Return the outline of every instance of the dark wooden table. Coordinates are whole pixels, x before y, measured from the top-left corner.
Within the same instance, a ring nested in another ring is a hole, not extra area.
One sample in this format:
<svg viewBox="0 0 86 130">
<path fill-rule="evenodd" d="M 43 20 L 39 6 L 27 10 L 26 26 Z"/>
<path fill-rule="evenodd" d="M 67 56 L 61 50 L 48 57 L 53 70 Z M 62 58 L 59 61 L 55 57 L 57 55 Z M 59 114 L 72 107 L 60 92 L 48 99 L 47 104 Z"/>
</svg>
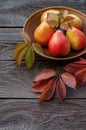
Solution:
<svg viewBox="0 0 86 130">
<path fill-rule="evenodd" d="M 45 7 L 50 6 L 60 5 L 67 6 L 77 9 L 83 12 L 84 13 L 86 13 L 86 0 L 0 0 L 0 130 L 85 130 L 86 128 L 86 84 L 85 84 L 80 88 L 75 91 L 73 90 L 68 90 L 66 99 L 61 106 L 61 103 L 60 105 L 57 98 L 54 98 L 52 101 L 46 102 L 39 104 L 38 99 L 39 95 L 31 92 L 32 80 L 33 80 L 35 75 L 42 69 L 48 67 L 57 69 L 58 72 L 60 68 L 61 70 L 62 63 L 57 62 L 43 59 L 44 58 L 38 57 L 37 58 L 35 64 L 30 70 L 28 70 L 23 62 L 22 66 L 19 68 L 17 65 L 15 59 L 12 54 L 13 50 L 18 42 L 23 41 L 22 36 L 21 38 L 20 32 L 22 31 L 23 25 L 27 17 L 31 15 L 34 12 Z"/>
</svg>

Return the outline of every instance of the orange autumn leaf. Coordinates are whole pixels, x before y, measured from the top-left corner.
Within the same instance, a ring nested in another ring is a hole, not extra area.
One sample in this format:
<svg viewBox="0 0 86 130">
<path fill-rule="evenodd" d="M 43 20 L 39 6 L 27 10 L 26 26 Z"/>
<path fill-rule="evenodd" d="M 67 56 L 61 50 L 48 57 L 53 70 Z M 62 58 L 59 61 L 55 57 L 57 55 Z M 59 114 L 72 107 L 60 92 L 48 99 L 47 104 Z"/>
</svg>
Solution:
<svg viewBox="0 0 86 130">
<path fill-rule="evenodd" d="M 22 43 L 18 43 L 16 47 L 13 52 L 13 54 L 16 58 L 17 56 L 21 50 L 25 48 L 28 44 L 24 42 L 20 42 Z"/>
<path fill-rule="evenodd" d="M 53 79 L 49 80 L 49 81 L 46 85 L 46 87 L 40 96 L 40 102 L 50 100 L 53 96 L 55 91 L 55 87 L 53 83 L 54 83 L 54 79 Z"/>
<path fill-rule="evenodd" d="M 44 89 L 45 89 L 47 84 L 50 79 L 45 79 L 47 80 L 42 81 L 44 80 L 40 80 L 34 83 L 34 85 L 32 87 L 32 91 L 35 92 L 39 92 L 39 93 L 44 91 Z"/>
</svg>

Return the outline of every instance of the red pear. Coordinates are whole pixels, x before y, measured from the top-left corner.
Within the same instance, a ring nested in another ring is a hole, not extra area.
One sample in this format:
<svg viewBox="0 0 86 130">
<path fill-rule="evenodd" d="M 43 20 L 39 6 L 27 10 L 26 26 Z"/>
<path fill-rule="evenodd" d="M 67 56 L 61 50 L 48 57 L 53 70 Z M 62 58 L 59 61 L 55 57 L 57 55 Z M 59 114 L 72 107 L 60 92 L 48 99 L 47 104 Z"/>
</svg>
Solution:
<svg viewBox="0 0 86 130">
<path fill-rule="evenodd" d="M 50 40 L 49 41 L 48 47 L 50 54 L 52 54 L 54 56 L 66 56 L 70 51 L 70 47 L 71 49 L 70 44 L 70 42 L 69 41 L 63 33 L 62 31 L 58 30 L 52 35 L 52 36 Z"/>
</svg>

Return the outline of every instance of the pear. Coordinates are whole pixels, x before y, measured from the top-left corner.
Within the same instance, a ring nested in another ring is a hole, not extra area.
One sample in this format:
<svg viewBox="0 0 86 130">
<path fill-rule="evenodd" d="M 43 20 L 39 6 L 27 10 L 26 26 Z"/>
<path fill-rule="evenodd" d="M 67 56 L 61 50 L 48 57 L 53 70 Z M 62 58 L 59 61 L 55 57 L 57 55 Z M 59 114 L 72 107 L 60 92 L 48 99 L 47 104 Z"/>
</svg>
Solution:
<svg viewBox="0 0 86 130">
<path fill-rule="evenodd" d="M 71 48 L 70 43 L 69 41 L 61 30 L 57 30 L 52 36 L 50 40 L 49 41 L 48 48 L 51 55 L 56 56 L 65 56 L 69 53 Z"/>
<path fill-rule="evenodd" d="M 65 17 L 70 17 L 75 18 L 71 21 L 73 22 L 70 22 L 70 25 L 79 29 L 80 31 L 82 28 L 82 20 L 80 19 L 81 18 L 74 14 L 69 14 Z"/>
<path fill-rule="evenodd" d="M 51 27 L 48 23 L 44 22 L 43 22 L 41 23 L 40 23 L 34 31 L 34 40 L 40 44 L 42 46 L 47 46 L 48 43 L 52 35 L 55 31 L 54 32 L 54 28 Z"/>
<path fill-rule="evenodd" d="M 71 44 L 72 49 L 75 50 L 80 50 L 84 48 L 86 43 L 86 37 L 84 33 L 78 29 L 74 27 L 69 28 L 66 32 L 66 37 L 67 37 Z"/>
</svg>

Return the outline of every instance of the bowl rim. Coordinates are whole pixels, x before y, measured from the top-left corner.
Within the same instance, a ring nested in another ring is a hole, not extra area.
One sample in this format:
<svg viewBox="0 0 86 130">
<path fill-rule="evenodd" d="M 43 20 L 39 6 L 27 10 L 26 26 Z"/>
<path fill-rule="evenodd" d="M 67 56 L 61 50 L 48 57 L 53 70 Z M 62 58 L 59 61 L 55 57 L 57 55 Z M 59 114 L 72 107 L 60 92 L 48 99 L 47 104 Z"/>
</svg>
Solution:
<svg viewBox="0 0 86 130">
<path fill-rule="evenodd" d="M 82 12 L 76 9 L 70 7 L 64 6 L 48 6 L 50 7 L 46 7 L 42 9 L 40 9 L 36 11 L 32 14 L 26 19 L 24 24 L 23 27 L 23 32 L 25 32 L 25 28 L 27 25 L 29 21 L 30 23 L 30 19 L 36 15 L 37 13 L 45 11 L 51 9 L 57 9 L 62 10 L 60 9 L 65 10 L 66 10 L 70 11 L 75 12 L 81 15 L 86 19 L 86 15 Z M 48 59 L 55 60 L 63 61 L 64 60 L 69 60 L 82 56 L 80 55 L 84 55 L 86 52 L 86 46 L 83 51 L 82 49 L 81 52 L 73 56 L 72 55 L 68 57 L 55 57 L 46 55 L 40 54 L 39 55 Z"/>
</svg>

